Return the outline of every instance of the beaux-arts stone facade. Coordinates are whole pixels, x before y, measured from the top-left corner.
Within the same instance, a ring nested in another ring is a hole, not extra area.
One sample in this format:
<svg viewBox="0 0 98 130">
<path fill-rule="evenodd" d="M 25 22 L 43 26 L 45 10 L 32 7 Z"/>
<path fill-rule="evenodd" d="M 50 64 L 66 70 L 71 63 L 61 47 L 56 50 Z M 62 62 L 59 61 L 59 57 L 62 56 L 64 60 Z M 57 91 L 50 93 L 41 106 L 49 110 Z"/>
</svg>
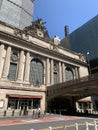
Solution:
<svg viewBox="0 0 98 130">
<path fill-rule="evenodd" d="M 38 21 L 32 23 L 32 26 L 26 28 L 22 31 L 12 27 L 6 24 L 1 22 L 0 25 L 0 108 L 1 110 L 5 110 L 18 109 L 18 110 L 27 109 L 31 110 L 40 107 L 44 110 L 46 109 L 46 94 L 47 86 L 61 82 L 62 82 L 74 79 L 88 75 L 88 70 L 86 62 L 84 57 L 82 54 L 78 54 L 69 50 L 66 49 L 60 46 L 60 42 L 55 36 L 54 41 L 50 39 L 46 29 L 44 26 L 44 24 L 41 19 L 36 20 Z"/>
</svg>

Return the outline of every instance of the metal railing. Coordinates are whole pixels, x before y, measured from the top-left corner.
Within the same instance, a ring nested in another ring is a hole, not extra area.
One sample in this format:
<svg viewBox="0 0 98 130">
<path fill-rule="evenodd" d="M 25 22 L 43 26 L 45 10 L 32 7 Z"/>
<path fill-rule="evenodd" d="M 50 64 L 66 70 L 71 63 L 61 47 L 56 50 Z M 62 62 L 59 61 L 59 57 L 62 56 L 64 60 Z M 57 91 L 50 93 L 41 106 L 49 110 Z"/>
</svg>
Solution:
<svg viewBox="0 0 98 130">
<path fill-rule="evenodd" d="M 51 97 L 50 96 L 57 94 L 58 94 L 58 91 L 60 94 L 60 91 L 64 91 L 63 90 L 68 88 L 69 90 L 69 86 L 71 88 L 73 86 L 81 84 L 81 83 L 90 82 L 94 81 L 98 79 L 98 73 L 94 74 L 92 74 L 88 76 L 83 77 L 78 79 L 76 79 L 64 82 L 52 85 L 47 87 L 47 99 Z"/>
<path fill-rule="evenodd" d="M 90 126 L 91 127 L 95 128 L 92 130 L 98 130 L 98 124 L 96 123 L 98 123 L 95 119 L 93 122 L 89 122 L 79 123 L 75 123 L 70 125 L 66 125 L 65 123 L 65 126 L 61 125 L 61 126 L 54 127 L 50 126 L 48 128 L 42 129 L 40 130 L 57 130 L 55 129 L 69 130 L 71 128 L 77 130 L 81 130 L 79 129 L 83 126 L 85 127 L 82 129 L 86 130 L 90 130 Z M 30 130 L 34 130 L 32 127 Z"/>
<path fill-rule="evenodd" d="M 53 89 L 56 85 L 56 88 L 60 86 L 64 86 L 62 85 L 66 86 L 64 87 L 76 84 L 83 82 L 91 81 L 97 79 L 98 79 L 98 73 L 94 74 L 91 74 L 91 75 L 80 78 L 72 80 L 71 80 L 64 82 L 52 85 L 47 87 L 47 89 L 51 89 L 52 88 Z M 54 87 L 53 88 L 53 86 L 54 86 Z"/>
<path fill-rule="evenodd" d="M 3 118 L 10 117 L 20 117 L 29 116 L 33 118 L 38 118 L 39 116 L 37 110 L 19 110 L 15 109 L 17 110 L 1 110 L 0 113 L 0 118 L 1 118 L 5 117 Z M 46 115 L 45 111 L 43 111 L 40 113 L 40 117 L 44 117 Z"/>
</svg>

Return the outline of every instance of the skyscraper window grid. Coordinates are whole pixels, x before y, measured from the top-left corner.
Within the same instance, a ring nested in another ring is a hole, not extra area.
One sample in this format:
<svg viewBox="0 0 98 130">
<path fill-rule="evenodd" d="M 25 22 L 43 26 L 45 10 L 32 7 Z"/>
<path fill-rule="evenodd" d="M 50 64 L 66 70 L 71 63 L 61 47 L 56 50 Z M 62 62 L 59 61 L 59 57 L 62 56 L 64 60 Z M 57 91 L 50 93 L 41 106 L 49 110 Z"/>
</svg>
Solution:
<svg viewBox="0 0 98 130">
<path fill-rule="evenodd" d="M 17 28 L 22 29 L 27 26 L 31 25 L 32 20 L 33 8 L 33 1 L 29 0 L 17 0 L 19 1 L 15 0 L 0 0 L 0 21 L 2 21 L 13 26 Z"/>
</svg>

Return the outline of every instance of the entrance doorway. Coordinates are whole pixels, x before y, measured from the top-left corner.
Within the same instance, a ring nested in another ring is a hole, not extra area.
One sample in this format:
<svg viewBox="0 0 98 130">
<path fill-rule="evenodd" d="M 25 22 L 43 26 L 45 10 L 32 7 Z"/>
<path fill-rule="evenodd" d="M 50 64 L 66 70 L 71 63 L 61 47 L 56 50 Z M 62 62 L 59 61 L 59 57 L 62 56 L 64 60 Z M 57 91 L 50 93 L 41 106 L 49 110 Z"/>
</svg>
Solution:
<svg viewBox="0 0 98 130">
<path fill-rule="evenodd" d="M 27 108 L 29 105 L 29 100 L 28 99 L 22 100 L 24 99 L 20 100 L 19 107 L 20 108 L 22 109 L 20 110 L 27 110 Z"/>
<path fill-rule="evenodd" d="M 34 109 L 38 109 L 36 108 L 40 107 L 40 103 L 41 99 L 39 98 L 17 98 L 9 97 L 8 100 L 8 105 L 7 109 L 16 109 L 23 110 Z"/>
</svg>

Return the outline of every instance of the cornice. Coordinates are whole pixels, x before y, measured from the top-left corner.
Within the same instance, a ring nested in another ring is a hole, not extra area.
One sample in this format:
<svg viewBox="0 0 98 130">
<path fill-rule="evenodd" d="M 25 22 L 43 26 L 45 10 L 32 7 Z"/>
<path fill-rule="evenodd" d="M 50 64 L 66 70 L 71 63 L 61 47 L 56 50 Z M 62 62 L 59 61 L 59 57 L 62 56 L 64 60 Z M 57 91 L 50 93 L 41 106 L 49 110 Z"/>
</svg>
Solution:
<svg viewBox="0 0 98 130">
<path fill-rule="evenodd" d="M 53 49 L 46 48 L 33 43 L 31 41 L 23 39 L 20 37 L 9 34 L 4 32 L 0 31 L 0 34 L 3 36 L 7 37 L 9 39 L 9 43 L 7 40 L 7 43 L 4 41 L 4 44 L 9 44 L 8 45 L 10 44 L 11 46 L 15 46 L 16 43 L 16 47 L 20 47 L 22 50 L 24 46 L 26 48 L 23 50 L 27 51 L 29 48 L 29 52 L 32 48 L 32 50 L 36 50 L 37 54 L 40 53 L 42 54 L 42 56 L 51 58 L 54 57 L 56 59 L 57 56 L 57 59 L 64 60 L 68 60 L 69 61 L 78 64 L 76 63 L 87 66 L 87 63 L 81 61 L 77 59 L 73 58 L 70 57 L 60 53 L 57 51 Z M 14 40 L 14 43 L 10 43 L 10 39 L 11 40 Z M 15 42 L 18 41 L 20 42 Z M 2 41 L 1 43 L 3 43 Z M 38 51 L 39 49 L 39 53 Z M 44 55 L 43 53 L 44 51 Z"/>
</svg>

